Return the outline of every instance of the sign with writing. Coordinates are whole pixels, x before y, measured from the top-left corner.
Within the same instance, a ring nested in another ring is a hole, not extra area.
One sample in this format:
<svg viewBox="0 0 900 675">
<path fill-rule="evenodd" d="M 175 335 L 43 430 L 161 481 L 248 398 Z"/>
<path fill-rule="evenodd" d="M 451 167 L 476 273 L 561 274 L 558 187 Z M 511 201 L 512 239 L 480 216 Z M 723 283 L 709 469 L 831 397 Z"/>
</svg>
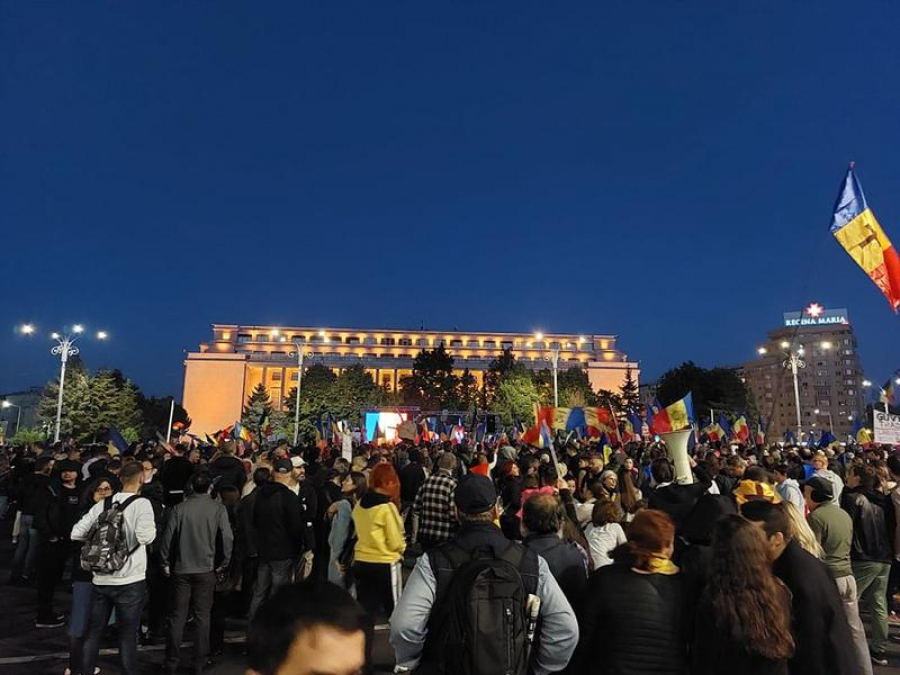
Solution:
<svg viewBox="0 0 900 675">
<path fill-rule="evenodd" d="M 849 323 L 846 308 L 826 309 L 817 303 L 812 303 L 802 311 L 794 312 L 787 312 L 783 314 L 784 325 L 789 327 L 802 326 L 835 325 L 833 324 L 844 325 Z"/>
<path fill-rule="evenodd" d="M 876 410 L 874 413 L 874 439 L 876 443 L 882 443 L 894 445 L 900 444 L 900 415 L 889 414 L 882 411 L 880 412 Z"/>
</svg>

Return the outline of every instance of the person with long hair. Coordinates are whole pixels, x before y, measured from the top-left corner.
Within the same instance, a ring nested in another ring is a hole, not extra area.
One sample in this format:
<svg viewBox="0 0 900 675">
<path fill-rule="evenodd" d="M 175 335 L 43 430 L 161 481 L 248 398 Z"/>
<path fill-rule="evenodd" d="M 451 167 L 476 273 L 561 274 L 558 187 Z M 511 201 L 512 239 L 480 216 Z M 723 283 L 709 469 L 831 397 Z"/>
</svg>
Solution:
<svg viewBox="0 0 900 675">
<path fill-rule="evenodd" d="M 635 473 L 624 465 L 618 470 L 618 482 L 619 504 L 623 514 L 623 522 L 631 522 L 638 511 L 646 505 L 643 501 L 643 496 L 641 490 L 635 485 Z"/>
<path fill-rule="evenodd" d="M 786 588 L 773 574 L 768 555 L 768 545 L 760 529 L 738 515 L 727 515 L 718 520 L 714 530 L 709 571 L 696 613 L 694 639 L 691 651 L 691 675 L 713 675 L 725 672 L 734 675 L 780 675 L 787 672 L 787 659 L 792 656 L 794 649 L 791 627 L 790 595 Z"/>
<path fill-rule="evenodd" d="M 356 580 L 358 601 L 371 613 L 381 612 L 390 617 L 402 589 L 401 562 L 406 545 L 403 522 L 400 516 L 400 482 L 392 464 L 380 463 L 373 468 L 369 478 L 369 489 L 352 510 L 352 518 L 357 536 L 352 572 Z"/>
<path fill-rule="evenodd" d="M 346 548 L 355 534 L 351 529 L 353 509 L 368 489 L 368 483 L 365 474 L 353 470 L 341 482 L 341 498 L 329 507 L 328 513 L 331 518 L 331 526 L 328 538 L 330 557 L 328 569 L 328 581 L 336 584 L 353 592 L 348 571 L 344 566 L 346 559 L 344 555 Z"/>
<path fill-rule="evenodd" d="M 608 675 L 626 673 L 630 675 L 684 675 L 686 668 L 685 602 L 682 575 L 671 559 L 674 548 L 675 527 L 671 518 L 660 510 L 646 509 L 639 512 L 627 529 L 627 542 L 613 551 L 613 564 L 602 567 L 589 578 L 579 613 L 580 639 L 571 672 L 582 675 Z"/>
<path fill-rule="evenodd" d="M 63 675 L 75 675 L 82 673 L 83 649 L 93 594 L 92 573 L 81 568 L 80 559 L 83 542 L 75 541 L 72 547 L 72 604 L 68 630 L 70 639 L 69 656 L 69 664 Z M 99 477 L 89 482 L 83 489 L 79 506 L 81 515 L 86 514 L 93 506 L 114 494 L 114 486 L 107 477 Z M 99 673 L 100 668 L 94 668 L 94 674 Z"/>
</svg>

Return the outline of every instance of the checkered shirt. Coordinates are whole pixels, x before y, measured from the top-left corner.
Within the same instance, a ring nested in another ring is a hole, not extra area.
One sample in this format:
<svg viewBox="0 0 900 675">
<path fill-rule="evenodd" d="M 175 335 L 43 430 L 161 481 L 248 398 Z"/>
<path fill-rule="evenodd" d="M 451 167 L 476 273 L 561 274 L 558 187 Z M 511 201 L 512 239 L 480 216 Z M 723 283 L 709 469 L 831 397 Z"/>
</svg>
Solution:
<svg viewBox="0 0 900 675">
<path fill-rule="evenodd" d="M 458 526 L 454 502 L 454 493 L 458 483 L 447 470 L 442 469 L 428 477 L 418 491 L 415 502 L 414 510 L 419 516 L 418 535 L 425 535 L 439 541 L 449 540 L 457 530 Z"/>
</svg>

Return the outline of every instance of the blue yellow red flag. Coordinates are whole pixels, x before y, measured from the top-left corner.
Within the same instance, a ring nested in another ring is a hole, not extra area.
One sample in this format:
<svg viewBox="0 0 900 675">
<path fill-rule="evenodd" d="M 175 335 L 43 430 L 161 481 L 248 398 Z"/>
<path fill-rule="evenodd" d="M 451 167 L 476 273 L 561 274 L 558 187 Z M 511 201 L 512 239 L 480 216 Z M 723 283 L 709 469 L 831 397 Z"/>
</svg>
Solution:
<svg viewBox="0 0 900 675">
<path fill-rule="evenodd" d="M 684 398 L 660 410 L 656 411 L 653 417 L 653 425 L 650 429 L 655 433 L 661 433 L 680 430 L 693 426 L 694 418 L 692 396 L 690 391 Z"/>
<path fill-rule="evenodd" d="M 867 204 L 861 185 L 854 172 L 854 165 L 850 164 L 835 205 L 830 231 L 848 254 L 863 270 L 884 295 L 895 313 L 900 309 L 900 257 Z"/>
</svg>

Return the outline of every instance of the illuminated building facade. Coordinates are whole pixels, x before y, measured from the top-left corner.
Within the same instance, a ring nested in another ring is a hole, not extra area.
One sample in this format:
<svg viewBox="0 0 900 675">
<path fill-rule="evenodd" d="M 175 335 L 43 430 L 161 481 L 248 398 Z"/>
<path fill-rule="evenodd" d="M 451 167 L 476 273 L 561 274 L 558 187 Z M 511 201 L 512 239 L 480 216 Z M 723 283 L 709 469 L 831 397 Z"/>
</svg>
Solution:
<svg viewBox="0 0 900 675">
<path fill-rule="evenodd" d="M 764 420 L 771 419 L 768 436 L 771 441 L 781 440 L 785 431 L 789 429 L 796 434 L 797 421 L 792 373 L 785 365 L 789 351 L 797 352 L 804 365 L 798 369 L 798 385 L 802 428 L 804 435 L 812 428 L 818 438 L 822 431 L 833 427 L 834 437 L 844 442 L 864 410 L 863 369 L 859 358 L 857 341 L 849 321 L 846 309 L 826 309 L 815 302 L 803 310 L 784 313 L 782 327 L 770 332 L 767 341 L 760 346 L 758 359 L 744 364 L 744 376 Z"/>
<path fill-rule="evenodd" d="M 412 374 L 414 357 L 423 349 L 434 349 L 442 343 L 454 359 L 455 373 L 462 374 L 467 368 L 480 387 L 490 362 L 508 348 L 523 365 L 536 370 L 548 368 L 551 351 L 559 350 L 559 370 L 577 367 L 585 369 L 593 389 L 617 390 L 629 367 L 636 382 L 639 377 L 639 366 L 617 348 L 617 337 L 612 335 L 541 334 L 485 332 L 378 330 L 214 324 L 212 340 L 201 344 L 198 352 L 189 352 L 186 357 L 183 402 L 193 421 L 193 433 L 212 433 L 239 420 L 243 404 L 257 385 L 263 383 L 275 405 L 283 406 L 284 397 L 296 386 L 298 373 L 296 342 L 304 345 L 304 368 L 318 363 L 330 368 L 336 373 L 360 362 L 379 385 L 394 392 L 402 378 Z"/>
</svg>

